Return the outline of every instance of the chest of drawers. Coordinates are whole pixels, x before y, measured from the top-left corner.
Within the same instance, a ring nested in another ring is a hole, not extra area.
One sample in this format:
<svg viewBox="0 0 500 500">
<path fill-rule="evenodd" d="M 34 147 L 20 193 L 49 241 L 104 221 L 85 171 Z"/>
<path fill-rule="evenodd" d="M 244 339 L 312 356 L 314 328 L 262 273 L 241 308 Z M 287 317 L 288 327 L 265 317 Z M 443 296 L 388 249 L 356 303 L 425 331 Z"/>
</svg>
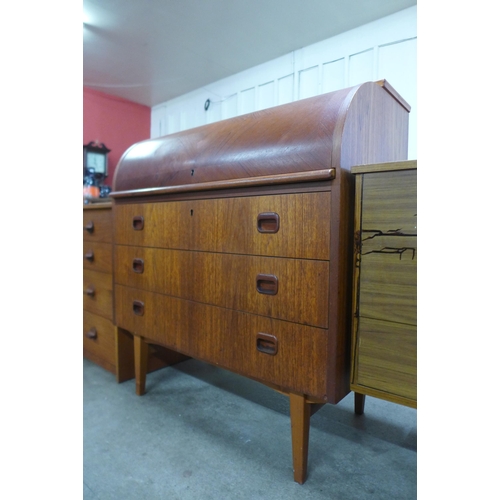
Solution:
<svg viewBox="0 0 500 500">
<path fill-rule="evenodd" d="M 115 344 L 115 335 L 113 321 L 113 289 L 112 266 L 112 225 L 111 202 L 84 205 L 83 212 L 83 349 L 83 355 L 111 372 L 116 373 Z"/>
<path fill-rule="evenodd" d="M 417 404 L 417 161 L 405 161 L 352 167 L 356 177 L 354 305 L 351 389 L 356 393 L 356 413 L 363 413 L 365 394 L 415 408 Z"/>
<path fill-rule="evenodd" d="M 352 283 L 352 243 L 354 184 L 350 166 L 358 163 L 404 159 L 407 151 L 408 106 L 385 81 L 358 86 L 136 144 L 121 158 L 113 180 L 115 321 L 118 327 L 133 334 L 136 358 L 136 392 L 143 395 L 146 385 L 145 346 L 154 343 L 257 380 L 290 396 L 294 480 L 302 484 L 306 479 L 309 418 L 324 403 L 338 403 L 349 391 L 350 338 Z"/>
<path fill-rule="evenodd" d="M 115 327 L 114 320 L 113 245 L 113 232 L 112 201 L 83 205 L 83 356 L 101 366 L 114 374 L 119 383 L 133 378 L 135 373 L 134 362 L 133 339 L 130 333 Z M 152 346 L 147 350 L 149 372 L 177 362 L 187 358 L 171 352 L 159 346 Z"/>
</svg>

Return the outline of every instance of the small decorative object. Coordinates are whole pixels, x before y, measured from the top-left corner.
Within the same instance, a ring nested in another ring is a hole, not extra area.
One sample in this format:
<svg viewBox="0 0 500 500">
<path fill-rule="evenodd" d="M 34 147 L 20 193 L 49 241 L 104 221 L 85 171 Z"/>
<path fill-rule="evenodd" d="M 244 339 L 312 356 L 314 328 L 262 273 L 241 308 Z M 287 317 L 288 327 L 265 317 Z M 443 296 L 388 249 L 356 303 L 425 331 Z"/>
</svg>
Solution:
<svg viewBox="0 0 500 500">
<path fill-rule="evenodd" d="M 100 196 L 101 198 L 105 198 L 109 196 L 109 194 L 111 191 L 111 187 L 107 185 L 101 185 L 100 188 Z"/>
<path fill-rule="evenodd" d="M 83 192 L 84 202 L 88 203 L 94 199 L 99 199 L 103 190 L 106 195 L 110 193 L 103 188 L 110 188 L 102 184 L 108 174 L 108 167 L 107 156 L 110 151 L 104 144 L 97 141 L 93 141 L 83 146 Z"/>
<path fill-rule="evenodd" d="M 83 146 L 83 163 L 84 175 L 87 174 L 86 170 L 93 167 L 95 175 L 103 178 L 107 177 L 108 171 L 107 155 L 111 150 L 107 148 L 104 144 L 97 141 L 93 141 Z"/>
</svg>

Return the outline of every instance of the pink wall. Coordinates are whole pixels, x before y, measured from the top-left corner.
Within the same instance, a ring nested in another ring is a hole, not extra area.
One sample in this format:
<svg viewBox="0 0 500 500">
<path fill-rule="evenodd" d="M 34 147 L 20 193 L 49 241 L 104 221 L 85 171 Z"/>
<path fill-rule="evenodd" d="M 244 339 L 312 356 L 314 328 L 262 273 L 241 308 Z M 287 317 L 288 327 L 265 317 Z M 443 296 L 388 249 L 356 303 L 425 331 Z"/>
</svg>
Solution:
<svg viewBox="0 0 500 500">
<path fill-rule="evenodd" d="M 83 144 L 87 144 L 92 141 L 99 141 L 112 151 L 108 155 L 108 176 L 104 184 L 111 185 L 116 166 L 123 153 L 133 144 L 150 137 L 150 128 L 151 108 L 84 87 L 83 92 Z"/>
</svg>

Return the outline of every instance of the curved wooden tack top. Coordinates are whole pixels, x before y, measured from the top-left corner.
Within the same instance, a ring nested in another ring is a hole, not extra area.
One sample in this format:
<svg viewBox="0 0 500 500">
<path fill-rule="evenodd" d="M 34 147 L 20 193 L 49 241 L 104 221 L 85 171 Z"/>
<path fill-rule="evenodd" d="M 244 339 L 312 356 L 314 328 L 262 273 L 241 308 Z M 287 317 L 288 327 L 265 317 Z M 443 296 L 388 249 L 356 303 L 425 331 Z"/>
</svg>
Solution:
<svg viewBox="0 0 500 500">
<path fill-rule="evenodd" d="M 248 181 L 255 178 L 282 179 L 286 176 L 345 168 L 341 163 L 340 150 L 345 142 L 344 125 L 350 112 L 351 102 L 361 88 L 369 87 L 370 99 L 385 100 L 381 94 L 389 95 L 376 82 L 369 82 L 360 85 L 225 120 L 154 139 L 139 142 L 126 151 L 118 164 L 113 181 L 113 198 L 149 194 L 149 190 L 171 192 L 176 185 L 183 191 L 208 188 L 210 183 L 229 183 L 239 179 Z M 363 113 L 370 114 L 369 106 L 361 106 Z M 361 95 L 367 95 L 366 89 Z"/>
</svg>

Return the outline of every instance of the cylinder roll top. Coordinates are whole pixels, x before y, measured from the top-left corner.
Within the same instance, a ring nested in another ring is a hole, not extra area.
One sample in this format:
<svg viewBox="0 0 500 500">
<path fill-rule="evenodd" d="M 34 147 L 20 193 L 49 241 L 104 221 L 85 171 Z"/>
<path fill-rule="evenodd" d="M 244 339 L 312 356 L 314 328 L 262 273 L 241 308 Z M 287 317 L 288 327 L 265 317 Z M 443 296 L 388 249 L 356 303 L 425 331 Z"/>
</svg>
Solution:
<svg viewBox="0 0 500 500">
<path fill-rule="evenodd" d="M 406 123 L 407 134 L 409 107 L 386 82 L 372 82 L 221 121 L 158 138 L 140 142 L 130 147 L 123 155 L 115 172 L 112 195 L 119 197 L 139 189 L 144 195 L 151 189 L 241 179 L 248 179 L 350 167 L 350 163 L 364 163 L 350 154 L 342 155 L 342 148 L 359 150 L 348 145 L 354 141 L 365 140 L 368 133 L 371 143 L 364 148 L 367 161 L 392 161 L 406 158 L 407 141 L 396 148 L 383 144 L 391 140 L 390 134 L 384 134 L 384 130 L 394 130 L 394 120 Z M 391 151 L 388 155 L 383 150 Z"/>
</svg>

